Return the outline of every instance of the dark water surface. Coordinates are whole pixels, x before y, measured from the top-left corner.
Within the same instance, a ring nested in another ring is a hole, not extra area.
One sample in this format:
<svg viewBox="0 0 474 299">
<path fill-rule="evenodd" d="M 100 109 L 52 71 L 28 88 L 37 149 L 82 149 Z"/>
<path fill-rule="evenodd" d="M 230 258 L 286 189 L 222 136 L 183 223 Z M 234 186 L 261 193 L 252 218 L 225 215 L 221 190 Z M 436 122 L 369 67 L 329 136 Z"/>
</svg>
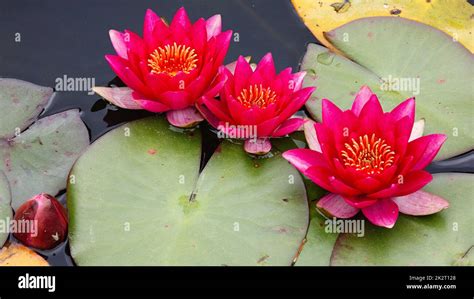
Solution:
<svg viewBox="0 0 474 299">
<path fill-rule="evenodd" d="M 309 42 L 318 42 L 300 20 L 289 1 L 283 0 L 190 0 L 186 1 L 100 0 L 67 1 L 61 0 L 23 0 L 7 1 L 1 0 L 0 5 L 0 76 L 20 79 L 44 86 L 54 87 L 56 78 L 69 77 L 79 77 L 94 78 L 96 86 L 105 86 L 112 82 L 120 84 L 118 80 L 111 81 L 116 77 L 105 60 L 103 55 L 114 53 L 108 34 L 109 29 L 123 30 L 129 29 L 141 35 L 144 15 L 147 8 L 152 8 L 157 14 L 170 20 L 177 9 L 181 6 L 185 7 L 192 20 L 220 13 L 223 18 L 223 30 L 231 29 L 239 35 L 239 41 L 231 43 L 226 62 L 234 61 L 240 55 L 251 55 L 255 62 L 268 52 L 272 52 L 278 71 L 290 65 L 296 70 Z M 85 92 L 57 92 L 52 102 L 47 108 L 42 117 L 70 109 L 77 108 L 81 110 L 81 117 L 89 129 L 93 141 L 112 128 L 122 123 L 141 118 L 153 114 L 142 111 L 128 111 L 109 106 L 96 95 L 89 95 Z M 429 169 L 433 172 L 457 171 L 462 172 L 474 172 L 474 157 L 472 153 L 451 160 L 432 164 Z M 53 265 L 73 265 L 67 242 L 50 251 L 38 251 Z M 207 157 L 216 143 L 212 136 L 205 136 L 210 142 L 205 144 Z M 21 36 L 21 42 L 15 42 L 15 36 L 18 32 Z M 66 198 L 64 193 L 58 198 L 64 203 Z"/>
</svg>

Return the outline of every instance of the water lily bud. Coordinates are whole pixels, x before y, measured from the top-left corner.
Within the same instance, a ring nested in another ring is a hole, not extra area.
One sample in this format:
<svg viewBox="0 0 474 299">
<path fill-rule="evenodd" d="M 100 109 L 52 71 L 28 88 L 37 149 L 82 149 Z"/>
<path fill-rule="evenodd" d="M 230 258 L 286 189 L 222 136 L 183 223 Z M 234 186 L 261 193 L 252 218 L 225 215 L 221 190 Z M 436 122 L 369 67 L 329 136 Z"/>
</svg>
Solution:
<svg viewBox="0 0 474 299">
<path fill-rule="evenodd" d="M 68 222 L 66 210 L 53 196 L 43 193 L 33 197 L 18 208 L 14 218 L 17 225 L 22 225 L 23 230 L 14 232 L 14 236 L 25 245 L 40 249 L 51 249 L 66 239 Z"/>
</svg>

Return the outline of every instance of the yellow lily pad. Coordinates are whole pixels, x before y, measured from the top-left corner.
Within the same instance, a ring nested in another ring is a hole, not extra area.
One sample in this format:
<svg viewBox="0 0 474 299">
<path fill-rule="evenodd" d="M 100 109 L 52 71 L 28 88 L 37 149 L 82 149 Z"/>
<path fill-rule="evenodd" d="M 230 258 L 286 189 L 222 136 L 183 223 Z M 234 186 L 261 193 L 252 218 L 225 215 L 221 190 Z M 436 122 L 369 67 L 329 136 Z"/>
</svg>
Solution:
<svg viewBox="0 0 474 299">
<path fill-rule="evenodd" d="M 48 262 L 42 257 L 32 250 L 20 244 L 14 243 L 9 243 L 4 246 L 0 251 L 0 266 L 49 266 Z"/>
<path fill-rule="evenodd" d="M 374 0 L 370 1 L 360 0 L 292 0 L 293 5 L 305 24 L 322 44 L 334 51 L 338 52 L 330 42 L 326 38 L 324 34 L 342 25 L 354 20 L 367 17 L 378 16 L 387 16 L 400 17 L 420 22 L 434 27 L 452 36 L 454 41 L 458 41 L 472 52 L 474 51 L 474 44 L 472 20 L 474 13 L 474 7 L 466 1 L 438 0 Z"/>
</svg>

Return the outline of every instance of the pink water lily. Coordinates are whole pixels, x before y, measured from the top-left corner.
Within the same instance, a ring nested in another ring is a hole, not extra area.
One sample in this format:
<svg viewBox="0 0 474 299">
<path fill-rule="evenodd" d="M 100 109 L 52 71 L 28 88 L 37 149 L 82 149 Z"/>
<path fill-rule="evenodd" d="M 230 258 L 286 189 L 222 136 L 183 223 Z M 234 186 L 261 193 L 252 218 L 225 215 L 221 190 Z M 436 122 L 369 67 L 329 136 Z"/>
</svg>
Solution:
<svg viewBox="0 0 474 299">
<path fill-rule="evenodd" d="M 219 92 L 220 100 L 207 95 L 202 96 L 199 108 L 206 119 L 226 137 L 233 138 L 245 139 L 244 147 L 247 152 L 255 154 L 265 154 L 271 150 L 271 144 L 268 138 L 284 136 L 302 127 L 304 120 L 298 117 L 291 118 L 295 112 L 303 106 L 315 88 L 311 87 L 302 88 L 302 82 L 306 72 L 293 73 L 290 67 L 277 74 L 272 56 L 269 52 L 261 60 L 254 70 L 248 61 L 242 55 L 237 61 L 234 74 L 226 68 L 222 71 L 228 79 Z"/>
<path fill-rule="evenodd" d="M 230 43 L 231 31 L 221 32 L 221 15 L 216 15 L 206 20 L 201 18 L 194 23 L 191 22 L 184 8 L 180 8 L 169 25 L 149 9 L 146 13 L 142 37 L 131 31 L 119 32 L 114 30 L 110 30 L 110 37 L 117 55 L 106 55 L 107 60 L 115 73 L 128 86 L 124 88 L 116 88 L 98 87 L 94 90 L 108 100 L 120 107 L 128 109 L 143 109 L 153 112 L 167 112 L 167 118 L 174 125 L 184 127 L 189 126 L 203 119 L 193 106 L 201 96 L 214 97 L 223 85 L 224 75 L 219 73 L 219 69 L 222 65 Z"/>
<path fill-rule="evenodd" d="M 418 216 L 436 213 L 449 206 L 448 202 L 439 196 L 420 190 L 432 180 L 432 175 L 423 169 L 435 158 L 446 138 L 444 134 L 422 135 L 424 121 L 415 123 L 415 98 L 407 99 L 389 112 L 384 112 L 377 97 L 368 87 L 363 86 L 357 95 L 351 109 L 344 112 L 327 99 L 322 100 L 322 123 L 306 123 L 305 134 L 311 149 L 296 149 L 285 152 L 283 156 L 307 177 L 320 186 L 330 192 L 317 203 L 318 207 L 333 216 L 341 218 L 351 218 L 361 211 L 370 222 L 378 226 L 390 228 L 394 226 L 400 212 L 405 214 Z"/>
</svg>

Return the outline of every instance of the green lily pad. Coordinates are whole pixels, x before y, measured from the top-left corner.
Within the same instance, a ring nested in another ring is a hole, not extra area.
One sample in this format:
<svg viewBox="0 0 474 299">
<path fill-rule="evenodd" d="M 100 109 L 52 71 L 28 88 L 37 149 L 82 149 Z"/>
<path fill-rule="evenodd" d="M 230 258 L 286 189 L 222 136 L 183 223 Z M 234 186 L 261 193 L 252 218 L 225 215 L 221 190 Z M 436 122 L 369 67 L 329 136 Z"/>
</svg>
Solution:
<svg viewBox="0 0 474 299">
<path fill-rule="evenodd" d="M 310 206 L 311 216 L 310 225 L 307 234 L 305 243 L 295 265 L 296 266 L 328 266 L 329 264 L 334 245 L 339 233 L 326 231 L 327 221 L 328 219 L 317 211 L 315 206 L 316 202 L 315 200 Z"/>
<path fill-rule="evenodd" d="M 307 230 L 309 213 L 304 185 L 299 173 L 278 154 L 266 159 L 252 159 L 242 149 L 242 145 L 223 141 L 199 175 L 201 148 L 201 135 L 199 130 L 180 132 L 169 129 L 169 124 L 162 118 L 153 117 L 133 122 L 115 129 L 96 141 L 77 162 L 71 173 L 76 181 L 68 186 L 67 198 L 70 218 L 69 236 L 72 256 L 78 265 L 290 265 Z"/>
<path fill-rule="evenodd" d="M 474 265 L 473 247 L 474 243 L 474 236 L 472 232 L 474 225 L 473 209 L 474 179 L 474 174 L 435 174 L 434 179 L 424 190 L 441 196 L 448 200 L 450 204 L 449 208 L 433 215 L 420 217 L 400 215 L 398 220 L 393 229 L 388 229 L 372 226 L 366 220 L 364 237 L 358 237 L 352 234 L 341 234 L 336 243 L 331 259 L 331 265 L 399 265 L 403 266 L 422 265 Z"/>
<path fill-rule="evenodd" d="M 52 89 L 35 85 L 24 81 L 13 79 L 0 79 L 0 110 L 9 112 L 4 114 L 0 120 L 0 171 L 4 172 L 9 182 L 12 196 L 12 205 L 14 209 L 18 208 L 22 203 L 38 193 L 49 193 L 54 195 L 66 187 L 67 175 L 75 160 L 89 144 L 88 132 L 80 117 L 79 111 L 75 110 L 67 111 L 38 120 L 34 123 L 52 95 Z"/>
<path fill-rule="evenodd" d="M 7 180 L 3 173 L 0 170 L 0 219 L 2 230 L 0 230 L 0 248 L 2 247 L 8 237 L 9 220 L 12 219 L 13 214 L 10 204 L 11 197 L 9 185 Z"/>
<path fill-rule="evenodd" d="M 449 137 L 436 159 L 443 159 L 461 154 L 473 148 L 474 140 L 472 133 L 474 126 L 470 116 L 474 108 L 474 97 L 472 93 L 472 79 L 474 75 L 474 57 L 469 51 L 446 34 L 432 27 L 413 21 L 396 17 L 374 17 L 355 20 L 327 33 L 326 38 L 348 58 L 333 53 L 321 46 L 310 45 L 300 68 L 308 71 L 304 86 L 318 86 L 312 97 L 307 103 L 307 107 L 313 118 L 320 119 L 321 113 L 321 98 L 328 98 L 342 108 L 348 109 L 361 85 L 367 85 L 380 97 L 385 110 L 391 109 L 406 98 L 415 96 L 417 103 L 417 118 L 426 120 L 425 134 L 443 133 Z"/>
<path fill-rule="evenodd" d="M 9 113 L 2 113 L 2 116 L 0 120 L 0 137 L 1 139 L 14 137 L 34 122 L 53 95 L 53 88 L 44 87 L 20 80 L 7 78 L 0 78 L 0 111 Z"/>
<path fill-rule="evenodd" d="M 304 176 L 302 176 L 306 188 L 307 196 L 310 201 L 310 224 L 305 238 L 299 250 L 300 251 L 295 262 L 294 266 L 325 266 L 329 265 L 330 258 L 334 244 L 339 234 L 325 233 L 325 222 L 327 219 L 322 215 L 317 212 L 315 205 L 318 200 L 328 192 L 323 189 Z M 303 148 L 307 146 L 305 137 L 303 132 L 293 132 L 289 137 L 273 139 L 272 143 L 274 147 L 283 152 L 289 150 L 297 148 Z"/>
</svg>

